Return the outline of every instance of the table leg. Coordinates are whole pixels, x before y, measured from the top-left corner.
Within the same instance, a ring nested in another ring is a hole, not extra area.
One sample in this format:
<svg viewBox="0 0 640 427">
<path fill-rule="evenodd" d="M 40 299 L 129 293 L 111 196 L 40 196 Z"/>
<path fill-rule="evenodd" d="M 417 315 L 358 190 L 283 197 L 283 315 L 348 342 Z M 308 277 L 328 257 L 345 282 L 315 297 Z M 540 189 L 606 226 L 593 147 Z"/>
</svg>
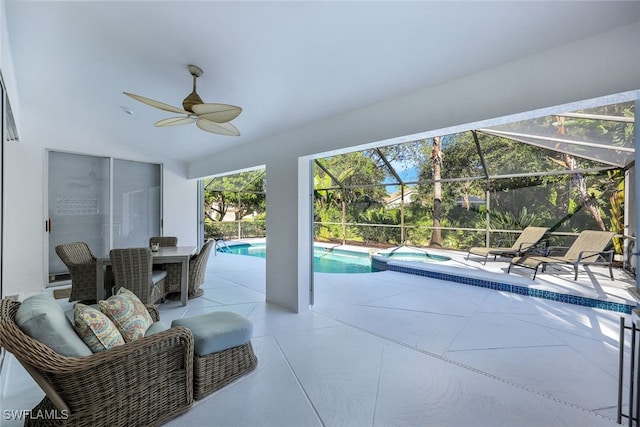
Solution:
<svg viewBox="0 0 640 427">
<path fill-rule="evenodd" d="M 181 271 L 182 275 L 181 280 L 181 302 L 183 306 L 187 306 L 188 295 L 189 265 L 189 257 L 185 257 L 182 261 L 182 267 Z"/>
<path fill-rule="evenodd" d="M 96 296 L 97 300 L 104 300 L 105 295 L 104 294 L 104 263 L 98 260 L 96 263 Z"/>
</svg>

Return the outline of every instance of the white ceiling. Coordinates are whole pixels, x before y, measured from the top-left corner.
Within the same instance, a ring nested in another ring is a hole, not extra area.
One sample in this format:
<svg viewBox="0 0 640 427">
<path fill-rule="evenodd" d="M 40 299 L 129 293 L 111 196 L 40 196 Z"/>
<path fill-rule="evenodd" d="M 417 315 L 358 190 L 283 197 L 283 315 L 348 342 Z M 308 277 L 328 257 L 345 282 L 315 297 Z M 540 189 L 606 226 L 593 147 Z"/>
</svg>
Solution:
<svg viewBox="0 0 640 427">
<path fill-rule="evenodd" d="M 194 1 L 6 1 L 6 11 L 20 106 L 31 114 L 49 114 L 62 126 L 78 126 L 151 151 L 160 150 L 169 157 L 187 162 L 244 143 L 255 141 L 390 97 L 466 75 L 640 20 L 640 1 L 505 2 L 363 1 L 346 2 L 330 1 Z M 199 130 L 195 125 L 156 129 L 152 123 L 173 115 L 132 100 L 121 93 L 127 91 L 179 107 L 192 88 L 187 64 L 199 65 L 205 73 L 198 81 L 198 92 L 205 102 L 221 102 L 242 106 L 243 112 L 234 122 L 242 134 L 238 137 L 219 136 Z M 121 107 L 132 109 L 134 116 L 125 115 Z M 22 115 L 22 122 L 39 119 Z"/>
</svg>

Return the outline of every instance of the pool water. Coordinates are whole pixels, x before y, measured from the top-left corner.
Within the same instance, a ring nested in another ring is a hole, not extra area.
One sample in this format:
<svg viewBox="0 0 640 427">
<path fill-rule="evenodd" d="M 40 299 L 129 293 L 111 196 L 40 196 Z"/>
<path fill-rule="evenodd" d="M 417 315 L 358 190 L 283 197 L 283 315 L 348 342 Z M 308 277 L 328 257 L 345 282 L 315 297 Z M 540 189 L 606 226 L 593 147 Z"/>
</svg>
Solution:
<svg viewBox="0 0 640 427">
<path fill-rule="evenodd" d="M 372 269 L 370 259 L 367 253 L 361 253 L 336 249 L 329 251 L 324 248 L 314 248 L 314 272 L 333 273 L 365 273 L 379 271 Z"/>
<path fill-rule="evenodd" d="M 368 253 L 338 249 L 319 247 L 314 247 L 314 272 L 327 273 L 365 273 L 383 271 L 387 269 L 385 262 L 372 263 Z M 419 252 L 392 251 L 384 253 L 377 254 L 388 259 L 402 261 L 435 262 L 449 261 L 450 257 L 431 254 L 423 251 Z M 218 251 L 235 254 L 253 256 L 266 258 L 266 243 L 246 243 L 244 244 L 234 244 L 218 248 Z"/>
<path fill-rule="evenodd" d="M 338 249 L 329 251 L 324 248 L 315 247 L 314 250 L 314 272 L 327 273 L 365 273 L 372 272 L 371 263 L 368 254 L 341 250 Z M 266 258 L 266 244 L 263 243 L 251 244 L 229 245 L 228 247 L 218 248 L 219 251 L 228 253 Z"/>
</svg>

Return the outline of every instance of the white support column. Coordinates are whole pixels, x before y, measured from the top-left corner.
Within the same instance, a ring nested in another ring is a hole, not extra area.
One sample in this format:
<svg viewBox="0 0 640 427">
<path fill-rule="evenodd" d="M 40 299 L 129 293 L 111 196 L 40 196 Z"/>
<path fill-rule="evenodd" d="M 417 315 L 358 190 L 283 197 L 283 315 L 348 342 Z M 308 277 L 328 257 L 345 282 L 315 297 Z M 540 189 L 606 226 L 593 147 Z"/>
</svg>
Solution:
<svg viewBox="0 0 640 427">
<path fill-rule="evenodd" d="M 298 283 L 300 312 L 314 304 L 314 287 L 313 254 L 314 232 L 313 201 L 313 159 L 310 157 L 303 157 L 298 160 Z"/>
<path fill-rule="evenodd" d="M 266 301 L 289 309 L 296 313 L 309 309 L 309 281 L 307 276 L 305 281 L 305 258 L 311 254 L 306 244 L 308 236 L 304 230 L 309 227 L 309 223 L 307 214 L 308 210 L 300 209 L 299 197 L 302 180 L 308 184 L 308 178 L 304 179 L 305 173 L 299 173 L 299 162 L 298 157 L 283 155 L 266 163 L 267 209 L 266 229 L 267 233 L 266 279 Z M 304 216 L 304 220 L 299 219 Z"/>
</svg>

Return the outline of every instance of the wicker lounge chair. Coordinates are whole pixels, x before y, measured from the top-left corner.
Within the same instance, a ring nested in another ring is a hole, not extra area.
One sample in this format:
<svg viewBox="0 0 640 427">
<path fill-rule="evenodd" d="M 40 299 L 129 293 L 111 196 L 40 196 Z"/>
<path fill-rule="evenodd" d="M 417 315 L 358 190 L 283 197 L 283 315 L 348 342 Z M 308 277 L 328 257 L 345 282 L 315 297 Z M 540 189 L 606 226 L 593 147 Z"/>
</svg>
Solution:
<svg viewBox="0 0 640 427">
<path fill-rule="evenodd" d="M 189 266 L 188 298 L 195 298 L 201 296 L 204 292 L 200 287 L 204 282 L 206 268 L 210 253 L 216 240 L 210 239 L 204 243 L 199 253 L 195 255 L 190 259 Z M 171 298 L 180 296 L 181 288 L 181 265 L 177 263 L 163 265 L 167 272 L 166 287 L 167 294 L 172 294 Z"/>
<path fill-rule="evenodd" d="M 506 273 L 509 273 L 512 266 L 519 266 L 534 269 L 534 273 L 532 279 L 535 279 L 539 267 L 542 266 L 543 273 L 549 264 L 573 266 L 574 272 L 574 280 L 577 280 L 579 265 L 603 265 L 608 266 L 611 279 L 613 280 L 612 266 L 614 250 L 605 250 L 609 245 L 615 233 L 606 231 L 585 230 L 581 232 L 574 242 L 570 247 L 549 247 L 546 256 L 526 255 L 513 258 Z M 565 255 L 553 255 L 559 250 L 566 250 Z"/>
<path fill-rule="evenodd" d="M 56 253 L 69 270 L 71 281 L 71 291 L 69 301 L 96 302 L 96 258 L 93 254 L 88 246 L 85 242 L 75 242 L 58 245 L 55 249 Z M 113 284 L 113 276 L 111 268 L 107 268 L 105 274 L 105 295 L 110 295 Z"/>
<path fill-rule="evenodd" d="M 129 248 L 125 249 L 111 249 L 110 254 L 115 283 L 114 288 L 114 295 L 122 287 L 131 290 L 144 304 L 152 304 L 160 300 L 163 300 L 166 294 L 165 289 L 165 278 L 167 275 L 166 271 L 153 270 L 152 254 L 150 248 Z"/>
<path fill-rule="evenodd" d="M 470 255 L 472 254 L 484 257 L 484 263 L 485 265 L 490 254 L 494 256 L 494 262 L 498 255 L 503 255 L 520 256 L 532 249 L 535 248 L 548 230 L 548 228 L 542 227 L 535 227 L 529 226 L 524 229 L 512 246 L 508 247 L 500 247 L 500 240 L 497 247 L 473 247 L 469 249 L 466 260 L 468 260 Z"/>
<path fill-rule="evenodd" d="M 47 395 L 29 414 L 53 414 L 59 416 L 48 418 L 28 418 L 24 425 L 73 426 L 157 426 L 190 409 L 193 402 L 193 370 L 194 342 L 192 333 L 186 328 L 175 327 L 108 350 L 82 357 L 66 357 L 24 333 L 15 322 L 15 317 L 21 302 L 4 298 L 0 303 L 0 345 L 15 356 Z M 160 319 L 156 306 L 146 306 L 155 322 Z"/>
</svg>

